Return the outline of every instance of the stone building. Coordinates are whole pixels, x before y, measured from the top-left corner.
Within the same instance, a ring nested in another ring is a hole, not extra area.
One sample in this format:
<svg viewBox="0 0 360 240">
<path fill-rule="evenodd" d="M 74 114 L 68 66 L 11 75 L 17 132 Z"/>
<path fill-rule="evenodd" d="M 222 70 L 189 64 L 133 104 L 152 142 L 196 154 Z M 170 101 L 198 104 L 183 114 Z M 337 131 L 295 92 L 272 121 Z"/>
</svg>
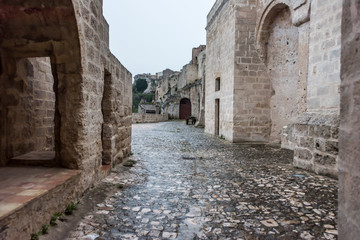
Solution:
<svg viewBox="0 0 360 240">
<path fill-rule="evenodd" d="M 40 229 L 42 225 L 48 223 L 54 212 L 62 212 L 67 204 L 78 199 L 83 192 L 109 173 L 111 167 L 130 154 L 131 132 L 131 100 L 132 92 L 131 73 L 109 52 L 109 27 L 102 13 L 102 1 L 74 0 L 48 1 L 44 0 L 20 1 L 5 0 L 0 3 L 0 19 L 1 31 L 0 52 L 1 56 L 0 85 L 0 180 L 2 184 L 0 196 L 0 239 L 24 239 Z M 54 168 L 42 168 L 37 166 L 50 166 Z"/>
<path fill-rule="evenodd" d="M 185 119 L 190 115 L 196 117 L 200 126 L 204 126 L 204 101 L 205 97 L 204 93 L 205 71 L 206 48 L 203 44 L 197 48 L 193 48 L 192 53 L 192 59 L 189 64 L 185 65 L 180 72 L 174 72 L 170 73 L 168 70 L 162 74 L 158 81 L 155 95 L 156 101 L 162 105 L 162 113 L 168 114 L 171 119 Z"/>
<path fill-rule="evenodd" d="M 339 235 L 338 239 L 345 240 L 350 240 L 359 238 L 360 234 L 360 148 L 360 50 L 360 2 L 356 0 L 343 0 L 342 28 L 341 70 L 341 100 L 339 146 L 339 206 L 338 215 Z"/>
<path fill-rule="evenodd" d="M 138 111 L 138 113 L 143 114 L 160 114 L 159 111 L 159 107 L 155 105 L 145 104 L 139 104 Z"/>
<path fill-rule="evenodd" d="M 231 142 L 253 141 L 281 143 L 282 147 L 294 150 L 294 165 L 326 175 L 337 176 L 338 133 L 340 102 L 340 61 L 342 0 L 324 1 L 318 0 L 217 0 L 208 16 L 207 33 L 206 82 L 205 129 L 207 133 L 221 135 Z"/>
</svg>

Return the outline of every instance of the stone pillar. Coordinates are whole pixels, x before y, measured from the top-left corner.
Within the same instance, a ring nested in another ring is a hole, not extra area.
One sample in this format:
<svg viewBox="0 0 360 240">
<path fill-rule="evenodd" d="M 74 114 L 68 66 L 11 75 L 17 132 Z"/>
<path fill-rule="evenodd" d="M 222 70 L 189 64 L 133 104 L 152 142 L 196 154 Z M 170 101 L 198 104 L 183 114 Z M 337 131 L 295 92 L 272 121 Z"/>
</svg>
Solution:
<svg viewBox="0 0 360 240">
<path fill-rule="evenodd" d="M 340 128 L 339 145 L 340 149 L 339 156 L 339 234 L 339 239 L 358 239 L 360 235 L 360 67 L 360 0 L 343 0 L 342 32 L 341 67 L 341 99 Z"/>
</svg>

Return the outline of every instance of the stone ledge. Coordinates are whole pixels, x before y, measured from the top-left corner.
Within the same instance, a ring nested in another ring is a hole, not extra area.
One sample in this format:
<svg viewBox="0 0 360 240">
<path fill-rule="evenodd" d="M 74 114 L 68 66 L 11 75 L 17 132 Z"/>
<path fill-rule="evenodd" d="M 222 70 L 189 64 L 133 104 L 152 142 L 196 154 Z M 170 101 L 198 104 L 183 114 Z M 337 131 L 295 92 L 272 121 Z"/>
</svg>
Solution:
<svg viewBox="0 0 360 240">
<path fill-rule="evenodd" d="M 73 170 L 54 168 L 28 167 L 6 167 L 0 169 L 0 233 L 1 239 L 28 239 L 31 233 L 37 232 L 43 224 L 48 224 L 51 217 L 55 212 L 62 212 L 69 203 L 76 200 L 79 196 L 79 192 L 80 170 Z"/>
</svg>

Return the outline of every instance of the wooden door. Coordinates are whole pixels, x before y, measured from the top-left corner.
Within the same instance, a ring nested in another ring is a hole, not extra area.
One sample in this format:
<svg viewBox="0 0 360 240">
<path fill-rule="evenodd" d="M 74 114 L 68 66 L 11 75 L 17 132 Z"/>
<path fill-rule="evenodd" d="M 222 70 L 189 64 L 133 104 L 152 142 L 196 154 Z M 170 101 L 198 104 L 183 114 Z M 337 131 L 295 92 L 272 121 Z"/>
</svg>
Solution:
<svg viewBox="0 0 360 240">
<path fill-rule="evenodd" d="M 191 103 L 189 99 L 185 98 L 180 101 L 180 109 L 179 118 L 181 119 L 185 119 L 191 115 Z"/>
</svg>

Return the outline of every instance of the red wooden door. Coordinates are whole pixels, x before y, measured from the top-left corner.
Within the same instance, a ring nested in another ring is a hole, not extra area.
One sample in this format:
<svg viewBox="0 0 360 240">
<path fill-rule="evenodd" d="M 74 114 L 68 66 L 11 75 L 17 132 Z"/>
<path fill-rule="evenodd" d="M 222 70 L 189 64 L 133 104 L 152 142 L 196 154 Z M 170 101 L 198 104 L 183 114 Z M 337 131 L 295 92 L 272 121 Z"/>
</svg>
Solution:
<svg viewBox="0 0 360 240">
<path fill-rule="evenodd" d="M 185 98 L 180 101 L 180 109 L 179 118 L 181 119 L 185 119 L 191 115 L 191 104 L 190 100 Z"/>
</svg>

